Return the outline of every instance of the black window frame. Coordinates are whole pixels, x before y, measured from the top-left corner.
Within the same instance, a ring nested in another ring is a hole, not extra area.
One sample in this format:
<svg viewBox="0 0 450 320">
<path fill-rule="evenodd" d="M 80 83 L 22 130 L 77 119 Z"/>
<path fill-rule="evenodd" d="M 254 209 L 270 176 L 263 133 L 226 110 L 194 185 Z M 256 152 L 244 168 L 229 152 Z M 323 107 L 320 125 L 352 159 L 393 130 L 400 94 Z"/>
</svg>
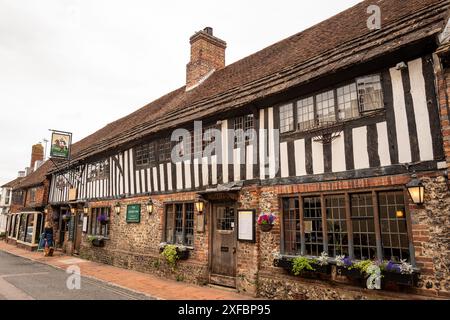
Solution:
<svg viewBox="0 0 450 320">
<path fill-rule="evenodd" d="M 194 202 L 173 202 L 164 204 L 164 219 L 163 242 L 176 245 L 183 245 L 192 248 L 194 247 L 195 235 L 195 207 Z M 177 241 L 177 228 L 180 230 L 178 236 L 181 232 L 181 241 Z M 168 229 L 169 223 L 172 227 L 172 229 Z M 181 213 L 181 217 L 177 216 Z M 168 217 L 170 213 L 172 216 Z M 179 225 L 177 226 L 177 221 Z"/>
</svg>

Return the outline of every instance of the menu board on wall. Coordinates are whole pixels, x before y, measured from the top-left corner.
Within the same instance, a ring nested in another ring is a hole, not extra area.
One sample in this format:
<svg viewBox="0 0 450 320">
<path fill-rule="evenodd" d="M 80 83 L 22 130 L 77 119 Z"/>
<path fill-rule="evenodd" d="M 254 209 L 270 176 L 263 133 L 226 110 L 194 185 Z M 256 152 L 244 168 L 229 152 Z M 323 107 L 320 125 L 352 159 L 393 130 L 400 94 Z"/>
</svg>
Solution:
<svg viewBox="0 0 450 320">
<path fill-rule="evenodd" d="M 238 210 L 238 240 L 240 241 L 255 242 L 255 229 L 256 211 L 254 210 Z"/>
<path fill-rule="evenodd" d="M 69 241 L 73 241 L 74 240 L 75 228 L 75 218 L 72 216 L 69 222 Z"/>
<path fill-rule="evenodd" d="M 140 223 L 141 211 L 141 205 L 139 204 L 135 204 L 137 205 L 128 205 L 127 208 L 126 219 L 127 223 Z"/>
</svg>

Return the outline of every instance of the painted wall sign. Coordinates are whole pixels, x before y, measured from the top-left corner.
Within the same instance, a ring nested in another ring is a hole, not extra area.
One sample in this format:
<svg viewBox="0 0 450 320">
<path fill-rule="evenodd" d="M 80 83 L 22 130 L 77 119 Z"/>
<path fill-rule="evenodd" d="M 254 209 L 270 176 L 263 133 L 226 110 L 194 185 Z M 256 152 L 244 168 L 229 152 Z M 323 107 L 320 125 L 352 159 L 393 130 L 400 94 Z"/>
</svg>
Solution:
<svg viewBox="0 0 450 320">
<path fill-rule="evenodd" d="M 56 131 L 52 133 L 50 153 L 50 157 L 53 158 L 66 159 L 67 161 L 70 157 L 70 151 L 72 139 L 72 135 L 71 133 L 63 132 L 58 132 Z"/>
<path fill-rule="evenodd" d="M 141 211 L 141 205 L 139 204 L 135 204 L 137 205 L 128 205 L 127 207 L 126 222 L 129 223 L 140 223 Z"/>
<path fill-rule="evenodd" d="M 240 241 L 255 242 L 255 229 L 256 215 L 256 211 L 254 210 L 238 210 L 238 240 Z"/>
</svg>

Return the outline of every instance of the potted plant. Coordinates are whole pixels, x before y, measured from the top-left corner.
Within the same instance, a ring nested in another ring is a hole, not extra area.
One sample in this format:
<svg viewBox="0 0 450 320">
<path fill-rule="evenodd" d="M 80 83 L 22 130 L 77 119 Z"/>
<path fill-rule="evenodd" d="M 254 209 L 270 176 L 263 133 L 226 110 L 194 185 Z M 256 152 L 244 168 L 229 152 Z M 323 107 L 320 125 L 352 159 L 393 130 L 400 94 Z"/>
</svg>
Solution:
<svg viewBox="0 0 450 320">
<path fill-rule="evenodd" d="M 174 245 L 169 245 L 169 244 L 165 246 L 161 254 L 162 257 L 164 257 L 168 265 L 171 267 L 172 271 L 175 271 L 179 257 L 177 249 L 178 248 Z"/>
<path fill-rule="evenodd" d="M 105 245 L 104 237 L 102 236 L 90 236 L 89 235 L 88 240 L 94 247 L 104 247 Z"/>
<path fill-rule="evenodd" d="M 62 217 L 63 220 L 67 222 L 70 221 L 72 216 L 70 215 L 72 214 L 64 214 Z"/>
<path fill-rule="evenodd" d="M 106 214 L 102 214 L 97 217 L 97 221 L 101 223 L 103 225 L 104 225 L 108 224 L 110 220 L 109 217 L 108 218 Z"/>
<path fill-rule="evenodd" d="M 177 252 L 178 258 L 180 260 L 187 260 L 189 257 L 189 248 L 183 245 L 174 245 Z M 163 253 L 167 246 L 169 246 L 169 244 L 165 242 L 161 243 L 160 242 L 159 249 L 160 253 Z"/>
<path fill-rule="evenodd" d="M 257 224 L 260 226 L 261 231 L 266 232 L 267 232 L 271 231 L 274 225 L 275 219 L 276 221 L 276 216 L 271 213 L 267 214 L 261 214 L 258 218 Z"/>
</svg>

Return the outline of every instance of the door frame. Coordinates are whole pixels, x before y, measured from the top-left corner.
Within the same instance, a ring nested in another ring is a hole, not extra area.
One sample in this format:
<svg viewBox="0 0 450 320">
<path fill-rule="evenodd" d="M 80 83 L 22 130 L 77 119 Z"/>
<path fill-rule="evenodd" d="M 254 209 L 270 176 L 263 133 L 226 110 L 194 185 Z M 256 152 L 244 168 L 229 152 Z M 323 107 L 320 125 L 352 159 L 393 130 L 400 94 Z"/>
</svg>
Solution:
<svg viewBox="0 0 450 320">
<path fill-rule="evenodd" d="M 238 237 L 237 232 L 238 228 L 237 215 L 238 206 L 237 202 L 230 199 L 231 200 L 210 201 L 208 207 L 209 230 L 208 231 L 209 235 L 209 239 L 208 244 L 210 249 L 208 253 L 208 279 L 211 284 L 211 276 L 215 274 L 212 271 L 213 266 L 213 262 L 212 255 L 213 257 L 214 239 L 214 231 L 216 228 L 216 221 L 214 218 L 214 211 L 216 207 L 222 205 L 226 205 L 233 206 L 235 210 L 235 226 L 234 230 L 235 234 L 234 235 L 236 247 L 235 259 L 233 269 L 234 267 L 235 274 L 234 278 L 238 279 L 237 278 L 237 274 L 238 252 L 239 248 L 238 247 Z"/>
</svg>

